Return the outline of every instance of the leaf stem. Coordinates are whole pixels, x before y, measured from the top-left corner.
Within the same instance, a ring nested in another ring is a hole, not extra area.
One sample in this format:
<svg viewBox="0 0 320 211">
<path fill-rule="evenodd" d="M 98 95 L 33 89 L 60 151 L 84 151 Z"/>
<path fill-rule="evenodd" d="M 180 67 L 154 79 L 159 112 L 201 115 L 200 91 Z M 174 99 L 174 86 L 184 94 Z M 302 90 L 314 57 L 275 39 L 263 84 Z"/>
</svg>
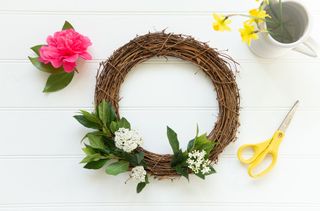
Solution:
<svg viewBox="0 0 320 211">
<path fill-rule="evenodd" d="M 279 14 L 280 18 L 279 16 L 280 22 L 280 34 L 283 34 L 283 21 L 282 6 L 282 2 L 283 1 L 279 0 Z"/>
<path fill-rule="evenodd" d="M 243 14 L 230 14 L 226 16 L 225 17 L 224 21 L 231 17 L 236 16 L 245 17 L 250 18 L 256 20 L 261 20 L 265 22 L 272 22 L 274 21 L 269 21 L 265 18 L 258 18 L 254 16 Z"/>
</svg>

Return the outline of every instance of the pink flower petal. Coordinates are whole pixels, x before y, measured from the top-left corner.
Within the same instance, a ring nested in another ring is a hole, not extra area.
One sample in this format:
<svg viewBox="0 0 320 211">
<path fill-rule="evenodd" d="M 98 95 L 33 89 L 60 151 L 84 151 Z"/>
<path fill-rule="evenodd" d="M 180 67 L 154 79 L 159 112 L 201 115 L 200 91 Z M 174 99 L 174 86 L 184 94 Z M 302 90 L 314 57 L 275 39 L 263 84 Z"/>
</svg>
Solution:
<svg viewBox="0 0 320 211">
<path fill-rule="evenodd" d="M 44 60 L 50 60 L 52 58 L 57 59 L 55 58 L 59 57 L 59 53 L 57 49 L 53 47 L 47 46 L 42 46 L 39 51 L 40 55 L 40 57 Z"/>
<path fill-rule="evenodd" d="M 76 63 L 74 62 L 63 62 L 63 67 L 65 71 L 66 72 L 71 73 L 69 72 L 73 72 L 75 67 L 76 67 Z"/>
<path fill-rule="evenodd" d="M 62 61 L 58 59 L 51 59 L 50 61 L 52 65 L 54 68 L 58 68 L 62 66 Z"/>
<path fill-rule="evenodd" d="M 92 56 L 87 52 L 82 52 L 80 55 L 80 57 L 86 60 L 91 60 L 92 58 Z"/>
<path fill-rule="evenodd" d="M 75 69 L 77 59 L 80 57 L 86 60 L 92 59 L 91 55 L 87 51 L 88 46 L 92 45 L 92 44 L 89 38 L 80 34 L 72 29 L 69 29 L 55 32 L 53 36 L 47 36 L 47 45 L 41 47 L 39 51 L 40 55 L 38 60 L 44 63 L 51 63 L 53 67 L 58 68 L 62 66 L 66 72 L 71 72 Z"/>
<path fill-rule="evenodd" d="M 55 39 L 51 36 L 48 36 L 46 40 L 48 44 L 49 45 L 53 46 L 56 45 Z"/>
<path fill-rule="evenodd" d="M 44 63 L 44 64 L 48 64 L 50 62 L 47 60 L 45 60 L 40 57 L 39 56 L 38 61 Z"/>
<path fill-rule="evenodd" d="M 86 48 L 89 46 L 93 45 L 92 44 L 89 38 L 85 36 L 83 36 L 83 41 L 82 39 L 83 45 L 84 46 L 86 46 Z"/>
<path fill-rule="evenodd" d="M 65 62 L 69 62 L 72 63 L 76 62 L 79 56 L 77 55 L 79 54 L 75 54 L 75 55 L 70 56 L 64 59 Z"/>
</svg>

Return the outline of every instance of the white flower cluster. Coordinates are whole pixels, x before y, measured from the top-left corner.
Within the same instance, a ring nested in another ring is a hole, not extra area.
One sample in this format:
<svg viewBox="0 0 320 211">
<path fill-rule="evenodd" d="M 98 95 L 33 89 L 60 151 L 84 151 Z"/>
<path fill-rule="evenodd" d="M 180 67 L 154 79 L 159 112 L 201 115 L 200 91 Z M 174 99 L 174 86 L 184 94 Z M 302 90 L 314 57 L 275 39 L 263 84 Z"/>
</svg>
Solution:
<svg viewBox="0 0 320 211">
<path fill-rule="evenodd" d="M 203 174 L 209 173 L 210 171 L 210 160 L 206 159 L 205 158 L 206 153 L 203 149 L 202 151 L 197 150 L 193 150 L 193 151 L 188 153 L 188 158 L 186 162 L 187 162 L 188 166 L 193 172 L 197 174 L 200 172 Z"/>
<path fill-rule="evenodd" d="M 130 130 L 126 128 L 119 128 L 115 133 L 115 137 L 114 139 L 116 147 L 125 151 L 126 152 L 130 153 L 131 152 L 139 146 L 141 146 L 143 143 L 142 137 L 138 134 L 138 132 L 134 130 Z"/>
<path fill-rule="evenodd" d="M 133 168 L 132 168 L 131 172 L 130 177 L 138 181 L 139 182 L 145 182 L 146 171 L 145 171 L 143 166 L 137 166 Z"/>
</svg>

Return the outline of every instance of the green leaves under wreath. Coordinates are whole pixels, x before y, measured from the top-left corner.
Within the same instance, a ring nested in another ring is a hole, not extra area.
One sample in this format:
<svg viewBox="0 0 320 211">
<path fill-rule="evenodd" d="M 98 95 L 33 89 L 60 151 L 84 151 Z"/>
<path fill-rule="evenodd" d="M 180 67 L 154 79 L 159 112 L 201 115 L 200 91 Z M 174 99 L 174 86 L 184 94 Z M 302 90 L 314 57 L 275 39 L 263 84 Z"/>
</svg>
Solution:
<svg viewBox="0 0 320 211">
<path fill-rule="evenodd" d="M 144 153 L 139 149 L 143 144 L 143 140 L 136 130 L 132 129 L 130 123 L 124 118 L 118 118 L 111 104 L 103 100 L 92 113 L 81 109 L 79 114 L 74 116 L 77 121 L 84 126 L 93 130 L 85 135 L 82 140 L 84 147 L 82 149 L 86 156 L 82 159 L 81 163 L 85 163 L 84 168 L 89 169 L 100 169 L 105 167 L 105 172 L 110 175 L 116 175 L 130 171 L 129 180 L 133 178 L 137 183 L 136 189 L 137 193 L 141 192 L 149 182 L 147 171 L 148 167 L 144 159 Z M 195 138 L 190 141 L 188 145 L 187 150 L 183 151 L 180 147 L 177 135 L 171 128 L 167 127 L 167 135 L 174 154 L 172 158 L 171 167 L 179 174 L 189 179 L 189 174 L 192 173 L 203 179 L 207 176 L 215 172 L 208 157 L 216 143 L 208 140 L 205 134 L 198 136 L 198 128 Z"/>
<path fill-rule="evenodd" d="M 203 135 L 198 136 L 198 126 L 195 138 L 189 141 L 187 148 L 184 152 L 180 147 L 177 135 L 171 128 L 167 127 L 167 136 L 169 140 L 171 147 L 173 151 L 173 157 L 171 163 L 171 167 L 179 174 L 183 176 L 189 180 L 189 175 L 190 171 L 200 178 L 205 179 L 205 176 L 215 173 L 214 169 L 211 165 L 211 161 L 209 160 L 209 156 L 215 145 L 215 143 L 207 138 L 206 134 L 201 134 Z"/>
<path fill-rule="evenodd" d="M 75 31 L 72 25 L 66 20 L 61 31 L 55 32 L 53 36 L 48 36 L 47 40 L 47 44 L 36 45 L 30 48 L 36 55 L 36 57 L 28 57 L 31 63 L 39 70 L 50 74 L 48 78 L 45 86 L 42 92 L 54 92 L 62 89 L 69 85 L 72 80 L 74 76 L 74 72 L 79 72 L 76 68 L 76 62 L 80 57 L 86 60 L 91 60 L 91 55 L 87 52 L 87 48 L 91 45 L 91 41 L 86 37 L 82 35 Z"/>
</svg>

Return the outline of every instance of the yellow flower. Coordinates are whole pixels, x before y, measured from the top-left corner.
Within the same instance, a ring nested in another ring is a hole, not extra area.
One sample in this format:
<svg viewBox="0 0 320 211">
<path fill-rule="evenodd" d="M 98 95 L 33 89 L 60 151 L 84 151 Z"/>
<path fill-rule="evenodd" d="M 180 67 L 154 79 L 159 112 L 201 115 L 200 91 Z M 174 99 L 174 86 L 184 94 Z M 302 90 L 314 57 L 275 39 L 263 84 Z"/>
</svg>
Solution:
<svg viewBox="0 0 320 211">
<path fill-rule="evenodd" d="M 249 21 L 246 21 L 245 23 L 244 21 L 243 28 L 239 29 L 240 34 L 243 42 L 247 43 L 248 45 L 249 46 L 250 46 L 252 38 L 254 40 L 255 40 L 259 38 L 256 29 L 255 31 L 255 27 L 252 25 L 251 25 Z"/>
<path fill-rule="evenodd" d="M 212 25 L 213 29 L 216 31 L 229 31 L 231 30 L 229 26 L 227 25 L 231 23 L 231 20 L 226 17 L 222 15 L 217 14 L 213 14 L 213 17 L 215 21 Z"/>
<path fill-rule="evenodd" d="M 263 22 L 266 17 L 270 17 L 266 12 L 266 11 L 261 8 L 257 9 L 253 9 L 249 11 L 250 16 L 254 17 L 250 20 L 253 21 L 255 21 L 259 23 L 262 22 Z"/>
</svg>

